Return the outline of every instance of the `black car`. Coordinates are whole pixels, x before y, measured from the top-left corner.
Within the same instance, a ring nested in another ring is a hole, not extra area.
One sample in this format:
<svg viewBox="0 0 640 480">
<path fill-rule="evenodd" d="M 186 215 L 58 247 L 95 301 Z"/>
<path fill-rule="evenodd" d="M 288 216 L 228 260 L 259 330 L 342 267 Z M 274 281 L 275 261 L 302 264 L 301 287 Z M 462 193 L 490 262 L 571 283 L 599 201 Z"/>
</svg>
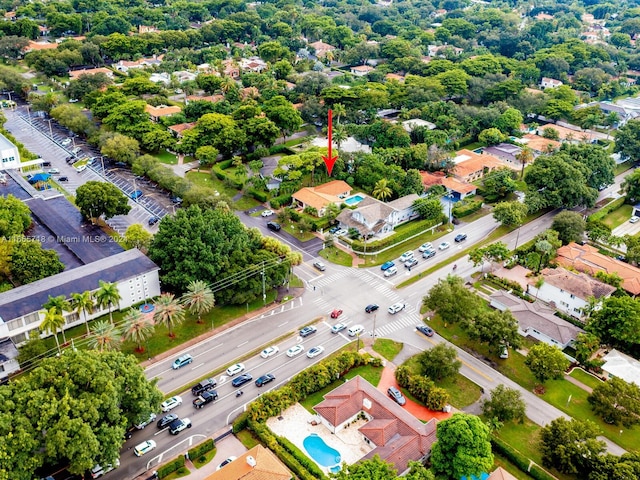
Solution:
<svg viewBox="0 0 640 480">
<path fill-rule="evenodd" d="M 51 167 L 51 162 L 49 161 L 45 161 L 41 163 L 42 167 Z"/>
<path fill-rule="evenodd" d="M 427 336 L 430 337 L 434 335 L 434 331 L 429 327 L 423 325 L 415 327 L 417 330 Z"/>
<path fill-rule="evenodd" d="M 153 226 L 154 225 L 160 221 L 160 218 L 156 216 L 152 216 L 154 217 L 149 218 L 148 223 L 149 226 Z"/>
<path fill-rule="evenodd" d="M 245 373 L 233 379 L 232 384 L 234 387 L 238 387 L 252 380 L 252 376 L 250 374 L 246 373 Z"/>
<path fill-rule="evenodd" d="M 366 306 L 365 311 L 367 313 L 371 313 L 379 309 L 379 306 L 376 304 L 371 304 Z"/>
<path fill-rule="evenodd" d="M 68 181 L 68 177 L 64 176 L 60 177 L 59 176 L 58 181 L 64 182 L 67 182 Z"/>
<path fill-rule="evenodd" d="M 316 327 L 312 326 L 308 326 L 301 329 L 299 333 L 301 337 L 306 337 L 316 332 L 317 331 Z"/>
<path fill-rule="evenodd" d="M 275 380 L 275 376 L 271 374 L 267 374 L 260 377 L 255 381 L 255 386 L 260 387 L 274 380 Z"/>
<path fill-rule="evenodd" d="M 340 228 L 339 226 L 334 226 L 329 229 L 329 233 L 333 234 L 337 232 L 337 231 L 341 229 Z"/>
<path fill-rule="evenodd" d="M 456 236 L 454 240 L 456 242 L 461 242 L 467 239 L 467 235 L 465 233 L 461 233 Z"/>
<path fill-rule="evenodd" d="M 183 201 L 181 197 L 173 196 L 170 198 L 172 203 L 179 205 L 182 204 Z"/>
<path fill-rule="evenodd" d="M 281 229 L 281 225 L 275 222 L 269 222 L 268 221 L 267 226 L 270 230 L 276 231 L 280 231 Z"/>
<path fill-rule="evenodd" d="M 166 427 L 166 426 L 170 424 L 177 419 L 179 417 L 175 414 L 171 413 L 162 417 L 157 423 L 157 427 L 161 429 Z"/>
<path fill-rule="evenodd" d="M 202 392 L 209 391 L 213 390 L 217 385 L 217 381 L 213 378 L 209 378 L 200 382 L 192 387 L 191 391 L 194 396 L 199 396 Z"/>
</svg>

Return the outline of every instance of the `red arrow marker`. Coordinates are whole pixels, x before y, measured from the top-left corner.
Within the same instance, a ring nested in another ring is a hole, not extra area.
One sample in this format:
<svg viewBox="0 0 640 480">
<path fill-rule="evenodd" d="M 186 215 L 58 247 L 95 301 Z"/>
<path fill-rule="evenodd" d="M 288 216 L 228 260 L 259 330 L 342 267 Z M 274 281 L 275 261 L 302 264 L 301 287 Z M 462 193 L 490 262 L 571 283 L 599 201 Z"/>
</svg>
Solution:
<svg viewBox="0 0 640 480">
<path fill-rule="evenodd" d="M 328 171 L 328 175 L 331 176 L 332 170 L 336 161 L 338 157 L 337 155 L 335 156 L 332 155 L 332 110 L 328 110 L 328 156 L 322 156 Z"/>
</svg>

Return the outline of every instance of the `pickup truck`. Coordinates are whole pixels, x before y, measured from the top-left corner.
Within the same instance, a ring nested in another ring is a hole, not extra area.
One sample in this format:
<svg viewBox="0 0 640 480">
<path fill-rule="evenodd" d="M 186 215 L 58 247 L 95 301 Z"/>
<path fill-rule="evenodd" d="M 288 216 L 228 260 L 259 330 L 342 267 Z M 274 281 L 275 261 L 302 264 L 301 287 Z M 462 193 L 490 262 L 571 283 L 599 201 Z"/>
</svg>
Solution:
<svg viewBox="0 0 640 480">
<path fill-rule="evenodd" d="M 200 382 L 192 387 L 191 391 L 194 396 L 198 396 L 204 392 L 213 390 L 217 385 L 217 381 L 211 377 Z"/>
<path fill-rule="evenodd" d="M 193 402 L 194 407 L 198 409 L 203 408 L 205 405 L 214 401 L 218 398 L 218 393 L 214 390 L 210 391 L 206 391 L 196 398 Z"/>
</svg>

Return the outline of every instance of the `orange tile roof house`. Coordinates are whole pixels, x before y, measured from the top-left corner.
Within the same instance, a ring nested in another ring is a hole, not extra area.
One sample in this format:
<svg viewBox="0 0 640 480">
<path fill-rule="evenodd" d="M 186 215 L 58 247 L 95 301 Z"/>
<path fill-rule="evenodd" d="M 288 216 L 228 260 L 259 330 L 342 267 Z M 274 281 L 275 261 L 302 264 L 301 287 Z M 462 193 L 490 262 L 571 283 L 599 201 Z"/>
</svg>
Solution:
<svg viewBox="0 0 640 480">
<path fill-rule="evenodd" d="M 599 271 L 610 273 L 615 273 L 622 278 L 622 287 L 628 292 L 634 296 L 640 294 L 640 269 L 629 264 L 612 258 L 599 253 L 598 249 L 589 245 L 580 245 L 573 242 L 558 249 L 556 261 L 562 266 L 574 268 L 579 271 L 592 275 Z"/>
<path fill-rule="evenodd" d="M 535 134 L 528 133 L 523 136 L 518 143 L 523 143 L 537 153 L 544 153 L 548 151 L 557 150 L 561 147 L 561 143 L 555 140 L 545 138 Z"/>
<path fill-rule="evenodd" d="M 373 67 L 366 65 L 363 65 L 359 66 L 351 67 L 350 70 L 351 73 L 356 76 L 364 76 L 372 72 L 374 69 Z"/>
<path fill-rule="evenodd" d="M 173 115 L 181 112 L 181 108 L 177 106 L 170 106 L 162 105 L 157 107 L 150 105 L 146 105 L 145 110 L 150 116 L 152 121 L 157 122 L 159 118 Z"/>
<path fill-rule="evenodd" d="M 324 425 L 333 432 L 339 431 L 362 413 L 370 420 L 358 429 L 366 442 L 375 446 L 362 460 L 369 459 L 378 454 L 382 460 L 392 463 L 394 468 L 400 473 L 406 472 L 409 461 L 422 461 L 430 455 L 432 445 L 436 440 L 436 420 L 433 419 L 424 424 L 361 377 L 357 376 L 323 396 L 324 400 L 314 407 Z"/>
<path fill-rule="evenodd" d="M 294 477 L 284 464 L 269 450 L 260 445 L 258 445 L 214 473 L 206 477 L 205 480 L 289 480 Z"/>
<path fill-rule="evenodd" d="M 316 209 L 319 216 L 323 216 L 326 208 L 330 203 L 340 204 L 344 198 L 350 195 L 352 187 L 345 182 L 340 180 L 336 180 L 314 187 L 305 187 L 294 193 L 291 197 L 298 203 L 301 208 L 311 207 Z"/>
<path fill-rule="evenodd" d="M 454 177 L 446 177 L 444 172 L 437 171 L 433 172 L 420 171 L 420 173 L 424 187 L 427 189 L 435 185 L 442 185 L 450 192 L 456 193 L 456 198 L 462 199 L 468 196 L 476 194 L 477 188 L 476 186 L 459 180 Z"/>
<path fill-rule="evenodd" d="M 327 53 L 336 50 L 336 47 L 329 44 L 325 43 L 320 40 L 309 44 L 309 46 L 314 48 L 315 50 L 316 57 L 320 58 L 326 56 Z"/>
<path fill-rule="evenodd" d="M 100 68 L 85 69 L 70 71 L 69 74 L 71 80 L 76 80 L 82 75 L 94 75 L 100 73 L 104 73 L 108 78 L 113 78 L 113 71 L 107 68 L 103 67 L 98 67 Z"/>
<path fill-rule="evenodd" d="M 197 124 L 194 122 L 190 122 L 188 123 L 183 123 L 169 126 L 168 128 L 170 132 L 176 136 L 177 138 L 181 138 L 184 131 L 186 131 L 191 129 Z"/>
<path fill-rule="evenodd" d="M 455 164 L 455 176 L 464 181 L 470 183 L 481 178 L 486 174 L 496 169 L 506 167 L 513 167 L 490 154 L 479 154 L 467 149 L 463 149 L 456 152 L 456 156 L 453 160 Z"/>
</svg>

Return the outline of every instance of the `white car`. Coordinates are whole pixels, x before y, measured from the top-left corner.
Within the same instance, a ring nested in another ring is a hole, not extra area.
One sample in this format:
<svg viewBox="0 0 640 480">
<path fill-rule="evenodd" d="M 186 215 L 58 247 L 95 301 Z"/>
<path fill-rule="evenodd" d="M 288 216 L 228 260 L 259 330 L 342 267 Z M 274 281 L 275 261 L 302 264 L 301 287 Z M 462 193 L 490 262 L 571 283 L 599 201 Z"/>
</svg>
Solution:
<svg viewBox="0 0 640 480">
<path fill-rule="evenodd" d="M 184 430 L 188 428 L 191 428 L 192 424 L 190 418 L 186 418 L 182 419 L 179 419 L 173 422 L 169 426 L 169 430 L 170 434 L 175 435 Z"/>
<path fill-rule="evenodd" d="M 67 146 L 71 144 L 72 142 L 73 141 L 69 138 L 66 138 L 59 142 L 63 146 Z"/>
<path fill-rule="evenodd" d="M 413 251 L 407 251 L 401 255 L 400 259 L 400 263 L 404 263 L 412 258 L 414 258 L 414 254 Z"/>
<path fill-rule="evenodd" d="M 233 376 L 245 370 L 245 366 L 241 363 L 237 363 L 229 367 L 226 372 L 228 376 Z"/>
<path fill-rule="evenodd" d="M 323 353 L 325 349 L 324 348 L 323 346 L 318 346 L 311 348 L 307 353 L 307 357 L 309 358 L 313 358 Z"/>
<path fill-rule="evenodd" d="M 216 467 L 216 470 L 219 470 L 236 459 L 238 457 L 232 456 L 230 456 Z"/>
<path fill-rule="evenodd" d="M 405 304 L 399 302 L 392 305 L 388 308 L 388 313 L 393 314 L 394 314 L 404 309 L 405 308 Z"/>
<path fill-rule="evenodd" d="M 445 250 L 449 248 L 450 247 L 450 243 L 448 242 L 441 242 L 438 248 L 441 250 Z"/>
<path fill-rule="evenodd" d="M 336 237 L 339 237 L 344 236 L 348 234 L 348 230 L 346 229 L 341 229 L 334 233 L 335 238 Z"/>
<path fill-rule="evenodd" d="M 276 354 L 279 352 L 279 348 L 276 346 L 272 346 L 265 349 L 261 352 L 261 357 L 266 359 L 267 358 Z"/>
<path fill-rule="evenodd" d="M 149 418 L 141 423 L 136 425 L 137 430 L 141 430 L 145 428 L 146 426 L 155 421 L 156 417 L 157 417 L 155 413 L 152 412 L 149 416 Z"/>
<path fill-rule="evenodd" d="M 640 217 L 634 215 L 629 219 L 629 223 L 637 223 L 640 219 Z"/>
<path fill-rule="evenodd" d="M 46 173 L 51 174 L 59 174 L 60 172 L 61 171 L 57 168 L 51 168 L 46 171 Z"/>
<path fill-rule="evenodd" d="M 385 271 L 383 275 L 388 278 L 398 273 L 397 267 L 394 266 L 386 270 Z"/>
<path fill-rule="evenodd" d="M 120 466 L 120 462 L 117 458 L 114 464 L 108 464 L 103 467 L 98 464 L 96 465 L 90 470 L 91 478 L 95 479 L 100 477 Z"/>
<path fill-rule="evenodd" d="M 287 350 L 287 356 L 291 358 L 296 356 L 304 351 L 304 346 L 302 345 L 295 345 L 295 346 Z"/>
<path fill-rule="evenodd" d="M 271 210 L 263 210 L 261 214 L 262 217 L 268 217 L 273 215 L 275 213 Z"/>
<path fill-rule="evenodd" d="M 182 398 L 179 396 L 174 396 L 161 403 L 161 408 L 162 412 L 167 412 L 181 405 L 182 403 Z"/>
<path fill-rule="evenodd" d="M 84 164 L 74 168 L 79 173 L 80 173 L 85 170 L 86 170 L 87 166 L 88 165 Z"/>
<path fill-rule="evenodd" d="M 428 242 L 423 244 L 418 248 L 419 252 L 423 253 L 424 252 L 432 249 L 433 247 L 434 246 L 430 243 Z"/>
<path fill-rule="evenodd" d="M 135 455 L 139 457 L 151 451 L 156 448 L 156 444 L 155 441 L 151 440 L 146 440 L 148 441 L 143 442 L 135 447 L 134 452 Z"/>
</svg>

